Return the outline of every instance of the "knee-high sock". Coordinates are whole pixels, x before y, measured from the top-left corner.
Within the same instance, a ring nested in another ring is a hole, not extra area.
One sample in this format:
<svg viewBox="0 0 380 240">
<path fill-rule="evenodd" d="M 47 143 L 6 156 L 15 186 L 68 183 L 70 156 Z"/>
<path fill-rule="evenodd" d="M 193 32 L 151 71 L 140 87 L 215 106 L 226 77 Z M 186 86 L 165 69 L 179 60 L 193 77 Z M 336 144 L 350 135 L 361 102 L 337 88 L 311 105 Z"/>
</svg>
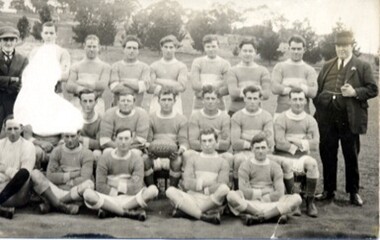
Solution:
<svg viewBox="0 0 380 240">
<path fill-rule="evenodd" d="M 293 176 L 290 178 L 284 178 L 284 183 L 287 195 L 288 194 L 293 194 L 294 188 L 294 178 Z"/>
<path fill-rule="evenodd" d="M 28 180 L 30 175 L 28 170 L 27 170 L 23 168 L 18 171 L 5 187 L 1 193 L 0 194 L 0 205 L 7 201 L 7 200 L 15 194 L 19 192 L 19 191 L 24 185 Z"/>
<path fill-rule="evenodd" d="M 306 178 L 306 186 L 305 193 L 306 191 L 306 196 L 310 197 L 314 197 L 314 196 L 316 189 L 317 183 L 317 179 L 310 178 Z"/>
</svg>

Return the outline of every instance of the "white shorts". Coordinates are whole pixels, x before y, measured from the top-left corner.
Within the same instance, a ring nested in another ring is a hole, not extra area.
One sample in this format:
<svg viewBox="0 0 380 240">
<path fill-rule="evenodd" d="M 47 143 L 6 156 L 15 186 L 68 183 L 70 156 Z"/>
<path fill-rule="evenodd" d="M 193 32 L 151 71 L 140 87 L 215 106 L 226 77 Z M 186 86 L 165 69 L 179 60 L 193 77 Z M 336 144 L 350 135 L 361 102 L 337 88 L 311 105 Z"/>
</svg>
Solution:
<svg viewBox="0 0 380 240">
<path fill-rule="evenodd" d="M 305 169 L 304 165 L 305 163 L 305 159 L 310 156 L 305 155 L 299 158 L 295 158 L 285 157 L 277 155 L 268 155 L 269 159 L 272 159 L 277 162 L 290 162 L 290 160 L 292 164 L 292 168 L 293 172 L 295 172 L 299 174 L 305 174 Z"/>
<path fill-rule="evenodd" d="M 99 197 L 101 199 L 98 201 L 103 203 L 106 200 L 117 206 L 121 208 L 128 203 L 133 200 L 136 199 L 137 195 L 141 195 L 144 188 L 143 188 L 135 195 L 128 195 L 124 194 L 116 196 L 112 196 L 97 192 L 96 193 Z M 92 206 L 90 205 L 85 201 L 86 206 L 91 209 L 98 209 L 102 206 Z M 140 207 L 144 207 L 146 206 L 142 206 Z"/>
<path fill-rule="evenodd" d="M 203 212 L 211 209 L 207 208 L 210 206 L 210 201 L 212 201 L 210 196 L 200 193 L 192 191 L 185 192 L 181 191 L 179 191 L 183 197 L 194 202 L 199 208 Z"/>
<path fill-rule="evenodd" d="M 64 190 L 60 188 L 51 182 L 49 180 L 49 185 L 54 195 L 60 200 L 65 196 L 71 192 L 67 190 Z"/>
</svg>

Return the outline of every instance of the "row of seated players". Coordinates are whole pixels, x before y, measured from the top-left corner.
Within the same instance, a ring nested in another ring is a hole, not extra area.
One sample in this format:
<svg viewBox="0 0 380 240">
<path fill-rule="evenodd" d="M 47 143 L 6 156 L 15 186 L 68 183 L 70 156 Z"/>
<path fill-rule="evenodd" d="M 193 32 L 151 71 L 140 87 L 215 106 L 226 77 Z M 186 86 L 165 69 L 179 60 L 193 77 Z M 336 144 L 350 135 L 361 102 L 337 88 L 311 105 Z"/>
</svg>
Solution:
<svg viewBox="0 0 380 240">
<path fill-rule="evenodd" d="M 85 118 L 89 124 L 83 128 L 80 140 L 84 148 L 88 148 L 96 152 L 96 158 L 100 157 L 102 147 L 104 154 L 116 147 L 115 134 L 119 129 L 128 128 L 135 132 L 132 147 L 146 145 L 157 139 L 164 139 L 178 143 L 180 149 L 168 159 L 158 159 L 152 154 L 142 156 L 144 160 L 145 182 L 147 186 L 153 185 L 153 169 L 170 169 L 170 184 L 176 188 L 180 179 L 182 170 L 186 165 L 187 159 L 191 158 L 196 152 L 201 150 L 199 134 L 201 129 L 212 128 L 218 133 L 218 139 L 216 149 L 229 163 L 229 167 L 235 188 L 238 186 L 238 172 L 240 164 L 250 156 L 250 142 L 254 136 L 260 136 L 266 138 L 271 149 L 274 145 L 274 138 L 276 142 L 275 153 L 271 158 L 280 163 L 284 173 L 284 181 L 288 193 L 292 193 L 294 184 L 293 169 L 297 172 L 306 173 L 307 178 L 306 187 L 308 207 L 307 212 L 309 216 L 318 216 L 313 201 L 316 183 L 319 176 L 316 160 L 307 155 L 309 151 L 315 149 L 318 144 L 319 136 L 315 120 L 309 115 L 305 113 L 304 108 L 306 101 L 305 94 L 301 91 L 290 92 L 290 109 L 279 116 L 276 120 L 274 130 L 271 115 L 260 107 L 261 92 L 259 88 L 252 86 L 246 87 L 243 92 L 246 104 L 245 108 L 233 115 L 231 126 L 231 135 L 232 147 L 234 155 L 228 152 L 230 145 L 230 120 L 228 115 L 217 108 L 218 100 L 216 91 L 212 86 L 204 87 L 203 95 L 204 108 L 194 113 L 190 119 L 189 130 L 188 129 L 185 117 L 172 111 L 175 100 L 175 92 L 171 89 L 163 88 L 159 95 L 159 102 L 161 106 L 161 112 L 152 114 L 149 119 L 146 112 L 140 108 L 134 107 L 134 94 L 127 93 L 119 96 L 118 106 L 108 110 L 101 121 L 99 117 L 94 111 L 94 106 L 96 102 L 96 94 L 90 91 L 85 91 L 80 94 L 81 101 Z M 56 161 L 62 153 L 58 151 L 52 153 L 49 162 Z M 47 155 L 41 148 L 37 147 L 38 156 Z M 91 137 L 85 133 L 94 128 L 100 129 L 93 133 Z M 35 143 L 42 140 L 31 139 Z M 43 142 L 52 145 L 49 141 Z M 31 134 L 27 133 L 23 136 Z"/>
<path fill-rule="evenodd" d="M 96 191 L 94 187 L 92 172 L 94 157 L 90 150 L 83 147 L 79 141 L 79 132 L 67 133 L 63 134 L 64 143 L 54 149 L 49 162 L 46 176 L 39 170 L 33 169 L 35 162 L 35 149 L 32 143 L 21 137 L 22 126 L 10 117 L 5 122 L 6 138 L 0 140 L 0 162 L 1 190 L 0 194 L 1 216 L 9 218 L 13 218 L 14 208 L 27 204 L 29 200 L 29 194 L 32 189 L 45 201 L 39 205 L 41 212 L 46 213 L 52 209 L 69 214 L 77 214 L 79 210 L 79 204 L 84 203 L 88 208 L 98 210 L 98 217 L 105 217 L 110 215 L 126 217 L 143 221 L 147 218 L 144 209 L 147 203 L 159 194 L 156 185 L 144 186 L 144 166 L 141 152 L 132 148 L 133 139 L 135 134 L 132 130 L 125 128 L 117 130 L 115 140 L 116 148 L 103 154 L 98 162 L 96 170 Z M 228 161 L 219 155 L 216 150 L 218 135 L 214 129 L 210 128 L 200 131 L 201 152 L 191 157 L 187 163 L 183 175 L 182 190 L 170 186 L 166 191 L 166 195 L 174 206 L 173 217 L 188 216 L 215 224 L 221 224 L 220 211 L 212 211 L 222 206 L 226 199 L 233 213 L 237 215 L 245 215 L 245 224 L 250 225 L 268 220 L 275 219 L 283 223 L 287 221 L 286 215 L 296 210 L 300 205 L 302 201 L 298 194 L 284 195 L 285 192 L 281 167 L 267 157 L 268 146 L 265 138 L 261 136 L 256 136 L 251 140 L 253 154 L 241 166 L 239 170 L 239 191 L 230 191 L 229 185 L 229 166 Z"/>
</svg>

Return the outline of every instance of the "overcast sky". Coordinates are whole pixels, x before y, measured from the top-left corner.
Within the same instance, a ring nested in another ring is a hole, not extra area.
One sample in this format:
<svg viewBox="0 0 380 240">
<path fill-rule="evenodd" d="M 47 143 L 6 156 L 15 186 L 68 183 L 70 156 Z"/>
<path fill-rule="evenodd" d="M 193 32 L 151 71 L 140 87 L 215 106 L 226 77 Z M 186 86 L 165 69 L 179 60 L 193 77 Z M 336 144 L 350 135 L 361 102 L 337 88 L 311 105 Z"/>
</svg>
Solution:
<svg viewBox="0 0 380 240">
<path fill-rule="evenodd" d="M 323 34 L 330 33 L 332 28 L 339 19 L 350 29 L 354 32 L 356 40 L 361 48 L 361 51 L 375 53 L 379 50 L 380 34 L 380 0 L 234 0 L 234 4 L 241 9 L 260 6 L 265 4 L 273 11 L 284 15 L 291 23 L 295 20 L 302 20 L 306 18 L 310 20 L 311 25 L 318 34 Z M 178 0 L 185 8 L 200 9 L 207 9 L 215 2 L 225 3 L 231 0 Z M 246 25 L 259 24 L 263 21 L 256 14 L 255 17 L 248 17 Z M 157 0 L 139 0 L 144 7 Z"/>
</svg>

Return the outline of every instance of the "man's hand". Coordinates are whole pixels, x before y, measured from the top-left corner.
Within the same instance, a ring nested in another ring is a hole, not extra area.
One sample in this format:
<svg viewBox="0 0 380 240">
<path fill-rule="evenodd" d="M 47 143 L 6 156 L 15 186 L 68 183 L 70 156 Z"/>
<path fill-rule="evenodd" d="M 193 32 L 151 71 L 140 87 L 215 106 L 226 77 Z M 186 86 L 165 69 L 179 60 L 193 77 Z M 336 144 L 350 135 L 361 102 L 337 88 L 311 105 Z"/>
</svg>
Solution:
<svg viewBox="0 0 380 240">
<path fill-rule="evenodd" d="M 21 88 L 21 82 L 19 77 L 11 77 L 10 80 L 8 88 L 11 92 L 18 92 Z"/>
<path fill-rule="evenodd" d="M 303 90 L 299 84 L 296 84 L 293 83 L 289 84 L 289 87 L 294 91 L 303 91 Z"/>
<path fill-rule="evenodd" d="M 81 174 L 80 170 L 78 170 L 70 172 L 70 179 L 76 178 L 80 176 Z"/>
<path fill-rule="evenodd" d="M 345 84 L 341 87 L 342 95 L 345 97 L 356 97 L 357 95 L 356 91 L 355 90 L 350 84 L 347 83 Z"/>
<path fill-rule="evenodd" d="M 148 155 L 149 159 L 153 159 L 151 160 L 157 159 L 157 157 L 154 153 L 150 152 L 148 152 Z"/>
<path fill-rule="evenodd" d="M 173 161 L 177 159 L 179 155 L 179 153 L 180 149 L 178 152 L 172 152 L 169 158 L 172 162 Z"/>
</svg>

